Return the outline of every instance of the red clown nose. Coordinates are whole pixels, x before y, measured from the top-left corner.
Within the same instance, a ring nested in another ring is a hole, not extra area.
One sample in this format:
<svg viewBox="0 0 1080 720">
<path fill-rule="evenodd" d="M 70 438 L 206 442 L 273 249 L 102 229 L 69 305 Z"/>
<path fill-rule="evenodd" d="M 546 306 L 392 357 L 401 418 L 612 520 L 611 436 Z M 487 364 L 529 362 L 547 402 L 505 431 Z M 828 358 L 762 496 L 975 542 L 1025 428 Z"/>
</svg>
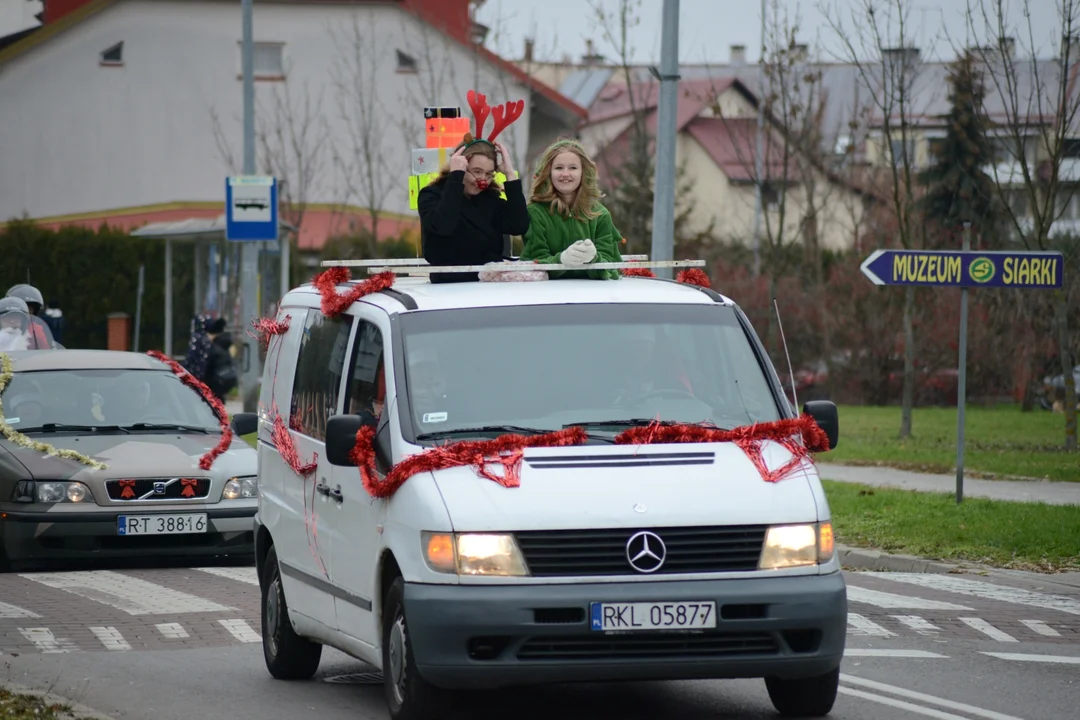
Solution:
<svg viewBox="0 0 1080 720">
<path fill-rule="evenodd" d="M 485 190 L 489 186 L 489 182 L 487 180 L 479 179 L 474 182 L 479 190 Z"/>
</svg>

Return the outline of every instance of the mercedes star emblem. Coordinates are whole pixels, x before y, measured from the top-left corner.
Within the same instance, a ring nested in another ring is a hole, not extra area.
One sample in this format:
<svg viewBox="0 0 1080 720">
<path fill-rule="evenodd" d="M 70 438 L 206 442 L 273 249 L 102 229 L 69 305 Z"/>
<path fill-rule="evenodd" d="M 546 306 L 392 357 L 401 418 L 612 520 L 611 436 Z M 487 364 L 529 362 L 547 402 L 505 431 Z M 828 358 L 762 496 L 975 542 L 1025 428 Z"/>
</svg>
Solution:
<svg viewBox="0 0 1080 720">
<path fill-rule="evenodd" d="M 626 545 L 626 557 L 631 566 L 636 570 L 643 573 L 649 573 L 654 572 L 662 566 L 666 557 L 666 546 L 658 535 L 649 531 L 640 531 L 631 536 Z"/>
</svg>

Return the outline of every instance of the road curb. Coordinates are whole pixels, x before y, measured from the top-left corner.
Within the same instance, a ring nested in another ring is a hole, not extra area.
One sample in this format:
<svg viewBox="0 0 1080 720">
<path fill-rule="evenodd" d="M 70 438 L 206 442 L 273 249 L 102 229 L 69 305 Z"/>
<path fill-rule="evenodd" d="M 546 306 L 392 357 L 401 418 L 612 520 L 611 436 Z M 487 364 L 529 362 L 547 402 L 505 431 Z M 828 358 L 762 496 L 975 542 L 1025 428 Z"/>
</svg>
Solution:
<svg viewBox="0 0 1080 720">
<path fill-rule="evenodd" d="M 0 680 L 0 686 L 10 692 L 40 698 L 46 703 L 63 705 L 69 708 L 69 716 L 84 720 L 116 720 L 114 716 L 106 715 L 94 709 L 76 702 L 68 698 L 49 691 L 43 691 L 4 680 Z"/>
<path fill-rule="evenodd" d="M 886 553 L 881 551 L 836 544 L 836 550 L 839 561 L 843 567 L 858 570 L 944 574 L 961 572 L 968 570 L 983 571 L 982 567 L 939 562 L 916 556 Z"/>
</svg>

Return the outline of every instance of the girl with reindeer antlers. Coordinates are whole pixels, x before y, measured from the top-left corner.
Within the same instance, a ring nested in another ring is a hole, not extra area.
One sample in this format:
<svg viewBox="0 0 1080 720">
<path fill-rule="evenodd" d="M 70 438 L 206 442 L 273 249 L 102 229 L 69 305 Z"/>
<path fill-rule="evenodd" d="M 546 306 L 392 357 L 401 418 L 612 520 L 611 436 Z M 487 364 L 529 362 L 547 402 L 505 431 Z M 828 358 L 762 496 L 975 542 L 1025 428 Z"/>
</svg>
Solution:
<svg viewBox="0 0 1080 720">
<path fill-rule="evenodd" d="M 516 177 L 509 151 L 494 138 L 520 117 L 524 109 L 524 101 L 508 102 L 494 108 L 489 107 L 485 96 L 471 89 L 467 96 L 475 121 L 476 136 L 467 133 L 437 178 L 419 193 L 417 202 L 421 223 L 421 238 L 424 257 L 429 264 L 437 266 L 460 265 L 479 265 L 503 261 L 503 234 L 525 236 L 529 228 L 529 217 L 520 179 Z M 479 280 L 479 273 L 439 273 L 431 275 L 431 282 L 458 282 Z M 487 139 L 483 138 L 483 128 L 489 113 L 493 116 L 494 127 Z M 505 186 L 493 181 L 496 170 L 506 176 Z M 506 200 L 499 196 L 505 192 Z"/>
</svg>

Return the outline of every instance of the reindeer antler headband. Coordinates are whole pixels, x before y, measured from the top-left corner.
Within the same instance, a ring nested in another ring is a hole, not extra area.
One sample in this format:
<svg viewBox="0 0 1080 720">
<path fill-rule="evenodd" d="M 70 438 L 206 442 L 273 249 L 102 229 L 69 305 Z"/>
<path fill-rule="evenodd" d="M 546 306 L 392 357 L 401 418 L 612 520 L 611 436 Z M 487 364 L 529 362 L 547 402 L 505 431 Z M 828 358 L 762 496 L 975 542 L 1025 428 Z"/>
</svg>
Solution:
<svg viewBox="0 0 1080 720">
<path fill-rule="evenodd" d="M 466 133 L 464 146 L 467 147 L 475 143 L 484 142 L 493 145 L 496 137 L 504 130 L 521 117 L 524 109 L 524 100 L 508 101 L 493 108 L 488 105 L 486 96 L 473 90 L 468 90 L 467 99 L 476 123 L 475 138 L 470 133 Z M 483 129 L 489 114 L 493 117 L 494 126 L 488 138 L 483 138 Z"/>
</svg>

